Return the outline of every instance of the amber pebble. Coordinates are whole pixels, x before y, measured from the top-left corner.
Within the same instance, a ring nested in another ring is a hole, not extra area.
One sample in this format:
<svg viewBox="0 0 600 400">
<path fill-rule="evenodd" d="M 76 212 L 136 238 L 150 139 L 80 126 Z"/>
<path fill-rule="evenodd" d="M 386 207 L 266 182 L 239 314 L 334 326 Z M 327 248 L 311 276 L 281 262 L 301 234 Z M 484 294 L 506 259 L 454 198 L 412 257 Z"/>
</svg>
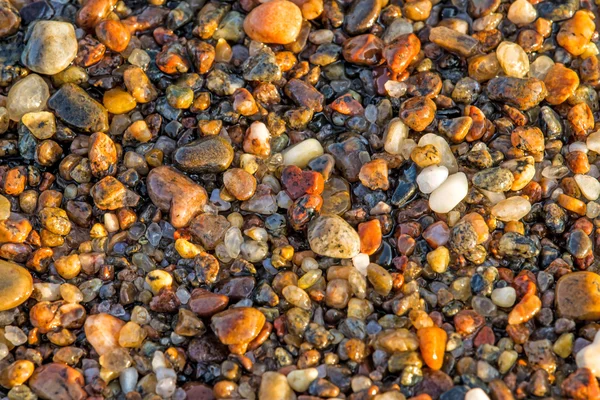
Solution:
<svg viewBox="0 0 600 400">
<path fill-rule="evenodd" d="M 522 150 L 534 153 L 539 153 L 544 151 L 545 142 L 543 132 L 537 127 L 526 126 L 528 127 L 518 127 L 512 132 L 511 137 L 511 141 L 512 145 Z"/>
<path fill-rule="evenodd" d="M 342 53 L 345 60 L 351 63 L 359 65 L 367 65 L 372 66 L 380 64 L 383 60 L 383 42 L 379 38 L 372 34 L 364 34 L 347 39 L 343 44 L 343 49 Z"/>
<path fill-rule="evenodd" d="M 434 102 L 430 98 L 423 96 L 417 96 L 403 102 L 400 108 L 399 116 L 408 127 L 416 131 L 423 131 L 434 119 L 437 108 Z"/>
<path fill-rule="evenodd" d="M 58 363 L 51 363 L 40 366 L 35 370 L 28 383 L 29 387 L 42 399 L 62 400 L 82 400 L 89 397 L 83 388 L 84 382 L 84 377 L 79 371 L 66 365 Z"/>
<path fill-rule="evenodd" d="M 415 57 L 419 54 L 421 47 L 421 43 L 418 37 L 414 33 L 409 33 L 401 36 L 393 43 L 385 47 L 383 51 L 383 56 L 390 70 L 397 75 L 402 74 L 410 64 Z"/>
<path fill-rule="evenodd" d="M 24 268 L 15 263 L 0 260 L 0 274 L 3 278 L 0 282 L 0 311 L 8 310 L 18 306 L 27 300 L 30 296 L 33 290 L 33 280 L 30 273 Z"/>
<path fill-rule="evenodd" d="M 261 4 L 252 10 L 246 17 L 243 24 L 246 34 L 253 40 L 265 43 L 280 44 L 288 44 L 295 41 L 300 32 L 302 21 L 302 13 L 299 7 L 295 4 L 286 0 L 277 0 Z"/>
<path fill-rule="evenodd" d="M 105 19 L 117 3 L 117 0 L 87 0 L 77 13 L 76 18 L 77 25 L 85 29 L 92 29 L 101 21 Z"/>
<path fill-rule="evenodd" d="M 559 194 L 557 199 L 557 203 L 562 207 L 568 210 L 576 213 L 580 215 L 585 215 L 587 207 L 585 203 L 573 197 L 563 194 Z"/>
<path fill-rule="evenodd" d="M 358 233 L 360 238 L 361 248 L 361 253 L 364 253 L 370 255 L 376 252 L 379 248 L 381 244 L 382 240 L 382 233 L 381 224 L 378 219 L 372 219 L 372 220 L 358 224 Z"/>
<path fill-rule="evenodd" d="M 115 317 L 105 313 L 99 313 L 101 314 L 89 315 L 86 319 L 84 327 L 86 338 L 99 355 L 102 355 L 120 346 L 119 343 L 119 334 L 125 322 Z"/>
<path fill-rule="evenodd" d="M 418 329 L 417 334 L 421 354 L 425 363 L 433 370 L 438 370 L 442 367 L 444 359 L 444 354 L 446 349 L 447 333 L 442 329 L 436 326 L 432 326 L 430 327 L 425 327 Z"/>
<path fill-rule="evenodd" d="M 239 88 L 234 92 L 233 97 L 233 107 L 236 112 L 244 116 L 250 116 L 255 114 L 258 112 L 258 108 L 254 98 L 248 90 L 244 88 Z"/>
<path fill-rule="evenodd" d="M 521 324 L 526 322 L 532 319 L 540 310 L 542 305 L 541 301 L 539 297 L 532 293 L 527 293 L 515 307 L 511 311 L 508 316 L 508 323 L 514 325 Z"/>
<path fill-rule="evenodd" d="M 212 316 L 211 321 L 211 327 L 223 344 L 230 345 L 247 344 L 253 340 L 260 332 L 266 320 L 263 313 L 254 308 L 246 307 L 240 307 L 227 310 Z"/>
<path fill-rule="evenodd" d="M 116 88 L 109 90 L 104 93 L 103 102 L 104 105 L 109 112 L 113 114 L 123 114 L 128 112 L 132 110 L 136 107 L 136 100 L 127 92 L 121 89 Z"/>
<path fill-rule="evenodd" d="M 30 377 L 34 371 L 35 365 L 31 361 L 25 360 L 18 360 L 3 369 L 0 373 L 0 385 L 8 389 L 18 385 L 24 384 Z"/>
<path fill-rule="evenodd" d="M 111 19 L 100 22 L 95 28 L 96 36 L 105 46 L 114 51 L 119 53 L 124 51 L 127 47 L 131 38 L 130 30 L 120 21 Z"/>
<path fill-rule="evenodd" d="M 558 44 L 566 49 L 570 53 L 575 56 L 583 54 L 586 50 L 586 45 L 590 42 L 595 30 L 595 24 L 592 19 L 588 10 L 578 10 L 572 18 L 562 24 L 561 28 L 557 35 L 557 40 Z"/>
<path fill-rule="evenodd" d="M 363 164 L 359 173 L 359 178 L 362 184 L 372 190 L 386 190 L 389 188 L 388 173 L 388 163 L 383 159 L 376 159 Z"/>
<path fill-rule="evenodd" d="M 548 93 L 545 99 L 547 102 L 553 105 L 561 104 L 574 94 L 579 84 L 579 78 L 576 72 L 564 66 L 564 64 L 559 63 L 555 63 L 548 72 L 544 81 Z"/>
<path fill-rule="evenodd" d="M 594 116 L 590 107 L 587 103 L 584 102 L 577 104 L 570 109 L 567 115 L 567 119 L 569 122 L 576 136 L 585 137 L 590 130 L 594 128 L 595 123 Z"/>
</svg>

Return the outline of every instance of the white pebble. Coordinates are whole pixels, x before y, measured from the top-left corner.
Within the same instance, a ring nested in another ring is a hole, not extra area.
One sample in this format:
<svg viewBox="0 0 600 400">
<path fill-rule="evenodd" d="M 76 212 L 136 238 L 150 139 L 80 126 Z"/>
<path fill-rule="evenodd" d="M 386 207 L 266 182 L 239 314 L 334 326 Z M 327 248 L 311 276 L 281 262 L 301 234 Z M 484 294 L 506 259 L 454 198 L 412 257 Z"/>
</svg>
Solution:
<svg viewBox="0 0 600 400">
<path fill-rule="evenodd" d="M 461 172 L 456 173 L 456 174 L 449 176 L 447 180 L 430 194 L 429 205 L 432 211 L 439 213 L 447 213 L 456 207 L 466 196 L 468 192 L 468 181 L 466 175 Z"/>
<path fill-rule="evenodd" d="M 500 307 L 507 308 L 513 306 L 516 300 L 516 291 L 512 286 L 508 286 L 503 288 L 497 288 L 492 291 L 491 298 L 492 302 L 496 305 Z"/>
<path fill-rule="evenodd" d="M 307 369 L 295 370 L 291 372 L 287 375 L 287 380 L 290 387 L 295 391 L 301 393 L 306 391 L 310 385 L 318 376 L 318 370 L 315 368 L 305 368 Z"/>
<path fill-rule="evenodd" d="M 502 221 L 518 221 L 529 213 L 531 209 L 531 205 L 529 201 L 520 196 L 515 196 L 499 202 L 492 208 L 491 213 L 498 219 Z"/>
<path fill-rule="evenodd" d="M 384 141 L 384 148 L 386 152 L 396 155 L 401 153 L 404 140 L 408 137 L 409 129 L 400 118 L 393 118 L 389 123 L 385 134 Z"/>
<path fill-rule="evenodd" d="M 593 342 L 579 351 L 576 356 L 576 363 L 578 368 L 588 368 L 592 373 L 592 374 L 598 378 L 600 378 L 600 357 L 598 356 L 600 353 L 600 330 L 596 334 Z"/>
<path fill-rule="evenodd" d="M 305 168 L 311 160 L 322 155 L 324 152 L 323 148 L 320 142 L 312 137 L 287 148 L 283 153 L 282 152 L 284 165 L 295 165 L 301 168 Z"/>
<path fill-rule="evenodd" d="M 600 183 L 597 179 L 587 175 L 577 174 L 574 177 L 574 178 L 582 193 L 588 200 L 596 200 L 600 195 Z"/>
<path fill-rule="evenodd" d="M 586 144 L 588 149 L 597 153 L 600 153 L 600 131 L 599 131 L 592 133 L 587 137 Z"/>
<path fill-rule="evenodd" d="M 31 74 L 15 83 L 10 89 L 6 101 L 6 109 L 11 120 L 15 121 L 19 121 L 24 114 L 42 110 L 46 108 L 46 104 L 49 97 L 49 88 L 45 81 L 37 74 Z"/>
<path fill-rule="evenodd" d="M 480 388 L 474 388 L 470 390 L 465 394 L 464 400 L 488 400 L 490 399 L 486 393 Z"/>
<path fill-rule="evenodd" d="M 417 184 L 421 192 L 427 194 L 431 193 L 441 185 L 447 179 L 449 174 L 448 170 L 445 166 L 433 165 L 423 169 L 419 174 L 416 179 Z"/>
<path fill-rule="evenodd" d="M 527 0 L 516 0 L 510 7 L 507 14 L 507 17 L 510 21 L 519 26 L 528 24 L 533 22 L 537 18 L 537 14 L 536 10 L 532 4 Z"/>
<path fill-rule="evenodd" d="M 367 274 L 367 268 L 370 263 L 370 259 L 368 255 L 364 253 L 360 253 L 351 259 L 354 266 L 362 275 L 366 276 Z"/>
<path fill-rule="evenodd" d="M 504 41 L 498 45 L 496 52 L 497 58 L 506 75 L 519 78 L 526 76 L 530 69 L 529 60 L 527 55 L 521 46 L 512 42 Z"/>
</svg>

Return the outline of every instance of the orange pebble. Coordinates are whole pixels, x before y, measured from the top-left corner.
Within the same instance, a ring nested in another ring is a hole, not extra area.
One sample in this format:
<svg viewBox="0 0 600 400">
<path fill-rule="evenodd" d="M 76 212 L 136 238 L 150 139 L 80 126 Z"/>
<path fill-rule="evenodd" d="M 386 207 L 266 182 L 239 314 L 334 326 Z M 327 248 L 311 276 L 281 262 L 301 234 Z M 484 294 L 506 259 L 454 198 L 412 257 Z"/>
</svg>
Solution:
<svg viewBox="0 0 600 400">
<path fill-rule="evenodd" d="M 541 307 L 541 301 L 539 297 L 534 294 L 529 293 L 523 297 L 523 298 L 513 309 L 508 316 L 508 323 L 512 325 L 522 324 L 530 320 L 540 311 Z"/>
<path fill-rule="evenodd" d="M 417 336 L 419 340 L 419 345 L 422 357 L 427 366 L 434 370 L 438 370 L 442 368 L 447 339 L 447 333 L 442 329 L 436 326 L 422 328 L 417 331 Z"/>
<path fill-rule="evenodd" d="M 369 221 L 358 224 L 358 231 L 360 239 L 361 247 L 361 253 L 366 253 L 364 254 L 370 255 L 379 249 L 382 241 L 382 233 L 380 221 L 378 219 L 374 219 Z"/>
</svg>

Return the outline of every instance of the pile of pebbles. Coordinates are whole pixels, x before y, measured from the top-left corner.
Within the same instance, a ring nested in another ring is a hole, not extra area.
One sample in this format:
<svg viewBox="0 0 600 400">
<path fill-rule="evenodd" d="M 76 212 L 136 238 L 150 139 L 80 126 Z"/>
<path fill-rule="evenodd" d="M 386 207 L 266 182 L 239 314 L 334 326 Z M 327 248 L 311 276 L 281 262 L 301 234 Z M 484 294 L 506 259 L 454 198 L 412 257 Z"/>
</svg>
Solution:
<svg viewBox="0 0 600 400">
<path fill-rule="evenodd" d="M 0 0 L 0 394 L 11 400 L 297 399 L 420 400 L 600 399 L 600 262 L 594 258 L 600 242 L 600 131 L 599 116 L 600 62 L 596 4 L 589 0 L 208 0 L 55 0 Z"/>
</svg>

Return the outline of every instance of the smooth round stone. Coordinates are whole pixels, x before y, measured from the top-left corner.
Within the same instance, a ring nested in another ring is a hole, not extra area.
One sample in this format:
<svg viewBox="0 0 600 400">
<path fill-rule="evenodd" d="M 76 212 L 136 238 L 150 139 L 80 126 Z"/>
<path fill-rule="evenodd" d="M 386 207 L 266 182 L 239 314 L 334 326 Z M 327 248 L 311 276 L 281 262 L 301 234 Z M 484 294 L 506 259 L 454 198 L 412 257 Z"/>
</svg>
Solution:
<svg viewBox="0 0 600 400">
<path fill-rule="evenodd" d="M 468 181 L 466 176 L 463 172 L 459 172 L 450 176 L 436 189 L 431 194 L 429 200 L 429 205 L 432 211 L 439 213 L 448 213 L 462 201 L 466 196 L 468 192 Z"/>
<path fill-rule="evenodd" d="M 234 345 L 248 343 L 254 339 L 259 334 L 265 323 L 266 319 L 263 313 L 254 308 L 246 307 L 239 307 L 230 309 L 219 313 L 213 316 L 211 320 L 211 326 L 213 330 L 222 343 L 228 345 Z"/>
<path fill-rule="evenodd" d="M 294 42 L 300 32 L 302 21 L 302 13 L 299 7 L 290 1 L 284 0 L 275 0 L 260 5 L 252 10 L 245 18 L 243 27 L 247 35 L 252 39 L 259 42 L 277 44 L 288 44 Z"/>
<path fill-rule="evenodd" d="M 52 75 L 56 74 L 66 69 L 75 58 L 78 50 L 78 44 L 73 25 L 67 22 L 49 21 L 37 21 L 31 30 L 31 34 L 22 54 L 21 59 L 22 63 L 33 71 L 41 74 Z"/>
<path fill-rule="evenodd" d="M 225 171 L 230 165 L 233 160 L 234 154 L 233 148 L 229 142 L 220 136 L 209 136 L 197 140 L 178 148 L 174 154 L 173 158 L 178 168 L 186 172 L 193 173 L 217 173 Z"/>
<path fill-rule="evenodd" d="M 87 340 L 92 346 L 97 353 L 101 356 L 113 350 L 113 349 L 121 347 L 118 340 L 120 331 L 125 324 L 125 322 L 111 315 L 104 313 L 99 313 L 101 314 L 89 315 L 86 320 L 84 327 L 85 335 Z"/>
<path fill-rule="evenodd" d="M 597 153 L 600 153 L 600 131 L 599 131 L 592 133 L 587 137 L 586 141 L 586 145 L 588 149 Z"/>
<path fill-rule="evenodd" d="M 550 70 L 551 70 L 555 63 L 551 58 L 545 55 L 540 55 L 530 64 L 530 68 L 529 73 L 531 77 L 539 79 L 543 81 Z"/>
<path fill-rule="evenodd" d="M 310 138 L 289 147 L 286 150 L 282 152 L 284 165 L 295 165 L 302 169 L 306 167 L 311 160 L 324 154 L 324 150 L 320 142 L 314 138 Z"/>
<path fill-rule="evenodd" d="M 33 290 L 33 280 L 28 270 L 14 263 L 6 261 L 0 260 L 0 274 L 3 278 L 0 282 L 0 311 L 8 310 L 18 306 L 27 300 L 30 296 Z"/>
<path fill-rule="evenodd" d="M 33 392 L 42 399 L 63 400 L 80 400 L 89 397 L 83 388 L 85 382 L 82 373 L 76 369 L 61 363 L 51 363 L 37 367 L 28 383 Z"/>
<path fill-rule="evenodd" d="M 573 319 L 579 321 L 588 321 L 600 319 L 600 275 L 587 271 L 580 271 L 567 274 L 560 278 L 556 285 L 555 298 L 558 315 L 565 318 Z"/>
<path fill-rule="evenodd" d="M 589 200 L 596 200 L 600 195 L 600 182 L 595 178 L 591 176 L 587 175 L 577 174 L 574 178 L 580 189 L 583 195 Z"/>
<path fill-rule="evenodd" d="M 261 384 L 259 390 L 258 397 L 259 399 L 280 400 L 296 400 L 296 395 L 288 383 L 286 376 L 280 373 L 270 371 L 264 373 L 261 378 Z"/>
<path fill-rule="evenodd" d="M 22 116 L 30 112 L 35 112 L 43 110 L 46 106 L 47 101 L 50 95 L 48 86 L 44 80 L 38 74 L 30 74 L 13 85 L 9 90 L 6 105 L 9 118 L 14 121 L 19 121 Z"/>
<path fill-rule="evenodd" d="M 513 3 L 512 3 L 508 10 L 507 17 L 511 22 L 519 26 L 528 24 L 533 22 L 537 17 L 537 13 L 533 5 L 527 0 L 517 0 Z"/>
<path fill-rule="evenodd" d="M 348 259 L 358 255 L 360 251 L 360 238 L 358 234 L 345 220 L 338 216 L 332 215 L 322 215 L 311 222 L 308 229 L 308 240 L 312 251 L 320 255 L 328 257 Z"/>
<path fill-rule="evenodd" d="M 503 288 L 497 288 L 493 290 L 491 296 L 492 302 L 496 305 L 500 307 L 507 308 L 513 306 L 516 300 L 516 290 L 512 287 L 508 286 Z"/>
<path fill-rule="evenodd" d="M 465 394 L 464 400 L 488 400 L 490 399 L 483 389 L 479 388 L 475 388 L 470 390 Z"/>
<path fill-rule="evenodd" d="M 313 381 L 318 378 L 318 370 L 315 368 L 308 368 L 292 371 L 287 375 L 288 384 L 290 385 L 293 390 L 299 393 L 305 392 Z"/>
<path fill-rule="evenodd" d="M 529 59 L 522 47 L 515 43 L 506 41 L 501 43 L 496 50 L 497 58 L 506 75 L 519 78 L 526 76 L 529 71 Z"/>
<path fill-rule="evenodd" d="M 4 196 L 0 195 L 0 221 L 6 220 L 10 217 L 11 209 L 10 211 L 11 205 L 11 204 L 9 200 Z"/>
<path fill-rule="evenodd" d="M 520 196 L 515 196 L 499 202 L 492 208 L 491 213 L 498 219 L 502 221 L 517 221 L 527 215 L 531 209 L 531 203 L 527 200 Z"/>
<path fill-rule="evenodd" d="M 421 192 L 427 194 L 431 193 L 441 185 L 448 177 L 448 170 L 445 166 L 433 165 L 423 169 L 416 179 L 417 184 Z"/>
</svg>

